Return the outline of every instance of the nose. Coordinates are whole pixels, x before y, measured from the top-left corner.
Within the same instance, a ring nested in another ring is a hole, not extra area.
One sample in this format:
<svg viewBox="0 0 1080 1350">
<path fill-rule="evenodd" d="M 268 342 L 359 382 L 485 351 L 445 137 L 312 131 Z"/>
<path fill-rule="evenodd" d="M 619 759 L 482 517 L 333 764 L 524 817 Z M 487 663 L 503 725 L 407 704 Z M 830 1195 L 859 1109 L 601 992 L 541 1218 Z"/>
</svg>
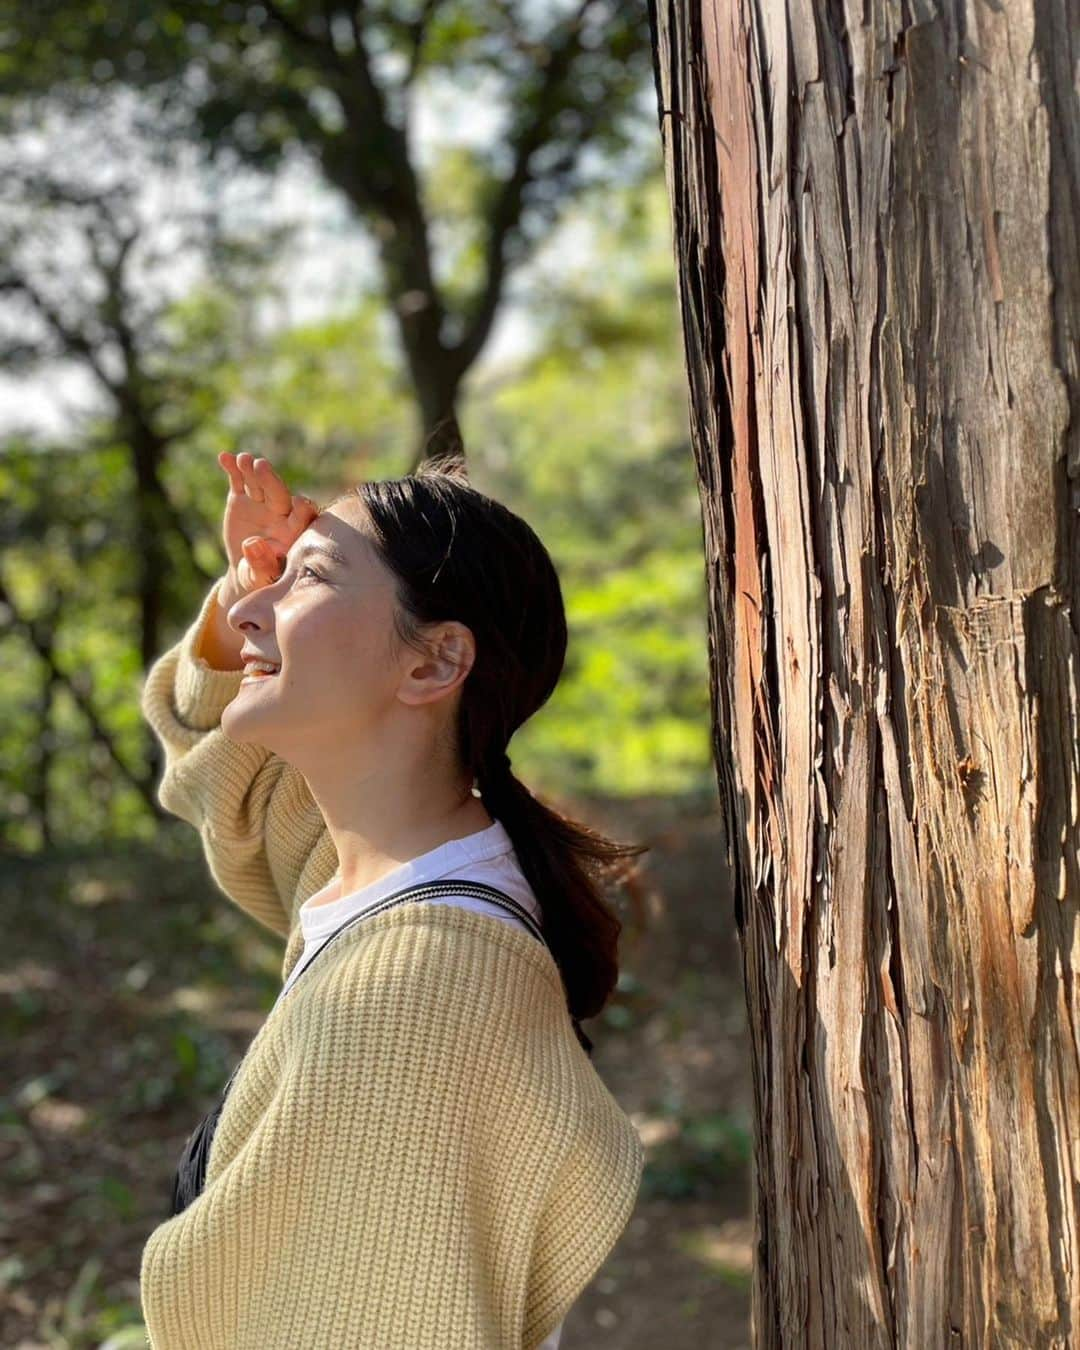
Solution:
<svg viewBox="0 0 1080 1350">
<path fill-rule="evenodd" d="M 239 633 L 245 633 L 251 629 L 258 631 L 266 627 L 265 619 L 259 620 L 259 603 L 265 603 L 265 597 L 255 600 L 260 591 L 268 588 L 262 587 L 243 596 L 231 606 L 226 615 L 226 620 L 229 626 Z"/>
</svg>

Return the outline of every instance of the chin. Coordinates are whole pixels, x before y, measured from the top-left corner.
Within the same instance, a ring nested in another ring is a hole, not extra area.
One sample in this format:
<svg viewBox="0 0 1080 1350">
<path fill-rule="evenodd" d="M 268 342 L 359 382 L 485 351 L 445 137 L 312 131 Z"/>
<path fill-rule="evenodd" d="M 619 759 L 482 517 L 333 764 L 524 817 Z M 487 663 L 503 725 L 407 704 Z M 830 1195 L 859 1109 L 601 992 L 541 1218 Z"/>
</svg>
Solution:
<svg viewBox="0 0 1080 1350">
<path fill-rule="evenodd" d="M 223 710 L 220 721 L 221 730 L 232 740 L 238 743 L 247 743 L 251 738 L 245 734 L 245 728 L 249 718 L 245 716 L 245 710 L 237 706 L 236 699 Z"/>
</svg>

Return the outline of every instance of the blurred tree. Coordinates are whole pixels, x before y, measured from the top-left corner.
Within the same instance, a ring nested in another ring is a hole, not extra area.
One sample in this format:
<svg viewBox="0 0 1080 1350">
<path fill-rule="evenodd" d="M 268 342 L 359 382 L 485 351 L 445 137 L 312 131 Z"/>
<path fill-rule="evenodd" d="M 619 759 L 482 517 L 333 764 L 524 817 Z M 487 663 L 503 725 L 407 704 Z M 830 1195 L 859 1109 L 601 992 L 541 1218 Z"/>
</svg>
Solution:
<svg viewBox="0 0 1080 1350">
<path fill-rule="evenodd" d="M 140 208 L 136 187 L 121 183 L 103 189 L 59 176 L 45 166 L 7 166 L 0 189 L 0 296 L 8 301 L 0 315 L 0 363 L 11 373 L 58 361 L 79 362 L 91 373 L 110 410 L 101 424 L 106 439 L 129 446 L 135 491 L 130 516 L 135 525 L 134 552 L 139 561 L 142 658 L 146 666 L 159 649 L 159 617 L 171 532 L 188 542 L 187 560 L 207 585 L 213 579 L 201 570 L 183 517 L 163 488 L 160 472 L 170 445 L 195 431 L 199 418 L 193 407 L 213 365 L 222 359 L 243 326 L 242 303 L 266 288 L 268 267 L 281 241 L 281 235 L 242 240 L 225 236 L 213 211 L 193 212 L 165 223 L 173 238 L 163 247 L 159 230 Z M 187 250 L 196 250 L 208 264 L 220 297 L 230 297 L 204 330 L 198 364 L 178 358 L 183 339 L 167 316 L 176 299 L 153 273 L 178 268 Z"/>
<path fill-rule="evenodd" d="M 64 690 L 91 736 L 90 764 L 104 770 L 108 762 L 156 813 L 154 763 L 147 774 L 118 743 L 116 725 L 102 711 L 89 671 L 113 675 L 128 664 L 121 651 L 112 652 L 113 665 L 70 661 L 71 629 L 95 592 L 112 603 L 112 621 L 99 624 L 115 635 L 118 604 L 133 589 L 137 621 L 126 630 L 138 645 L 136 670 L 145 670 L 160 649 L 163 615 L 178 592 L 208 585 L 215 574 L 202 566 L 190 523 L 163 479 L 168 455 L 214 414 L 216 369 L 251 347 L 254 303 L 266 293 L 285 229 L 246 239 L 227 232 L 213 208 L 194 208 L 160 219 L 140 189 L 133 142 L 112 145 L 117 171 L 105 185 L 77 149 L 42 136 L 35 147 L 5 143 L 0 164 L 0 362 L 8 374 L 74 364 L 88 372 L 101 398 L 70 446 L 58 446 L 27 433 L 10 432 L 0 452 L 0 530 L 7 565 L 0 579 L 0 636 L 22 640 L 3 644 L 10 663 L 7 694 L 32 712 L 34 727 L 13 716 L 29 755 L 4 785 L 19 801 L 9 816 L 35 817 L 43 846 L 52 836 L 49 785 L 60 780 L 52 760 L 62 739 L 55 695 Z M 104 586 L 85 585 L 110 532 L 110 543 L 124 547 L 127 566 L 112 569 Z M 107 119 L 90 118 L 68 132 L 88 136 L 99 150 L 119 133 Z M 207 290 L 195 306 L 187 293 L 196 275 Z"/>
<path fill-rule="evenodd" d="M 23 118 L 33 96 L 79 100 L 116 81 L 142 90 L 155 114 L 209 153 L 270 170 L 293 148 L 309 155 L 377 237 L 385 299 L 395 318 L 422 425 L 419 458 L 461 441 L 456 409 L 460 385 L 490 334 L 509 276 L 551 229 L 565 202 L 585 188 L 627 173 L 648 80 L 648 28 L 645 7 L 618 0 L 578 0 L 558 6 L 500 0 L 418 0 L 414 3 L 341 3 L 337 0 L 140 1 L 139 5 L 91 5 L 62 0 L 26 7 L 2 0 L 0 14 L 9 9 L 0 117 Z M 449 79 L 462 100 L 481 100 L 486 112 L 498 107 L 500 89 L 506 104 L 501 127 L 488 147 L 456 149 L 457 196 L 468 183 L 468 202 L 452 204 L 439 221 L 432 191 L 424 189 L 411 142 L 410 102 L 423 82 Z M 440 277 L 433 248 L 434 234 L 457 235 L 454 262 Z"/>
<path fill-rule="evenodd" d="M 154 774 L 142 767 L 144 736 L 131 737 L 131 715 L 124 716 L 139 669 L 134 646 L 138 636 L 126 598 L 115 593 L 131 554 L 126 508 L 127 447 L 103 446 L 95 452 L 33 442 L 14 434 L 0 451 L 0 525 L 4 562 L 0 585 L 0 664 L 5 672 L 0 700 L 0 821 L 0 850 L 47 849 L 57 840 L 71 842 L 100 835 L 109 817 L 103 801 L 124 784 L 156 815 Z M 73 773 L 72 750 L 79 766 Z"/>
</svg>

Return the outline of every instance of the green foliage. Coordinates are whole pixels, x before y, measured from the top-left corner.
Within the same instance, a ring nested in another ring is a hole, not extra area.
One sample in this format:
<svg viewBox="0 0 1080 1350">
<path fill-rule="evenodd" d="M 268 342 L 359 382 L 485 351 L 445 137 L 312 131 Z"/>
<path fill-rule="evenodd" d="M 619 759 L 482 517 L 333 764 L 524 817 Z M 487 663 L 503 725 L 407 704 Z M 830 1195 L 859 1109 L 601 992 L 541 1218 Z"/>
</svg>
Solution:
<svg viewBox="0 0 1080 1350">
<path fill-rule="evenodd" d="M 214 575 L 225 563 L 218 530 L 223 500 L 223 479 L 215 458 L 221 450 L 267 455 L 294 489 L 319 499 L 337 492 L 343 476 L 372 472 L 367 466 L 377 463 L 385 473 L 401 471 L 403 447 L 415 437 L 415 413 L 399 387 L 397 368 L 386 352 L 386 339 L 379 331 L 381 305 L 368 297 L 353 311 L 301 327 L 270 332 L 257 341 L 250 336 L 213 370 L 214 415 L 198 422 L 197 429 L 172 451 L 165 474 L 171 498 L 186 512 L 214 527 L 204 554 L 205 564 Z"/>
<path fill-rule="evenodd" d="M 570 635 L 565 673 L 548 706 L 520 730 L 513 752 L 548 791 L 565 786 L 614 796 L 699 791 L 711 780 L 707 647 L 700 511 L 686 420 L 685 382 L 674 293 L 664 184 L 656 178 L 646 192 L 605 193 L 586 217 L 594 240 L 589 255 L 573 274 L 558 260 L 536 287 L 539 330 L 536 355 L 516 377 L 487 396 L 477 392 L 465 411 L 475 484 L 524 514 L 544 540 L 560 572 Z"/>
<path fill-rule="evenodd" d="M 572 272 L 556 257 L 536 283 L 536 349 L 513 370 L 479 369 L 466 391 L 463 419 L 473 481 L 524 515 L 544 540 L 560 572 L 571 639 L 563 677 L 548 705 L 521 730 L 512 748 L 523 773 L 544 792 L 613 795 L 701 792 L 712 782 L 700 509 L 688 437 L 681 351 L 663 184 L 658 176 L 646 192 L 607 193 L 582 215 L 582 227 L 594 236 L 591 255 Z M 33 849 L 41 842 L 32 821 L 48 780 L 49 821 L 56 837 L 87 841 L 107 837 L 148 838 L 156 831 L 143 798 L 116 769 L 116 757 L 138 775 L 149 743 L 139 707 L 142 546 L 131 447 L 123 426 L 102 418 L 80 446 L 58 447 L 11 441 L 0 454 L 0 526 L 9 540 L 3 579 L 19 615 L 45 632 L 61 679 L 42 710 L 43 662 L 19 625 L 0 636 L 6 674 L 0 747 L 7 768 L 0 785 L 8 846 Z M 181 635 L 207 582 L 225 566 L 219 530 L 224 486 L 215 456 L 222 449 L 268 455 L 294 488 L 326 502 L 351 482 L 403 473 L 415 434 L 415 414 L 375 296 L 317 323 L 273 332 L 257 325 L 247 288 L 201 287 L 163 311 L 153 346 L 157 414 L 176 429 L 158 473 L 185 536 L 163 522 L 168 559 L 158 651 Z M 91 737 L 79 689 L 113 747 Z"/>
<path fill-rule="evenodd" d="M 580 25 L 572 20 L 578 7 L 506 5 L 499 0 L 446 0 L 432 7 L 388 0 L 361 7 L 336 0 L 280 0 L 274 3 L 152 0 L 112 4 L 59 0 L 28 6 L 1 0 L 0 125 L 20 126 L 35 117 L 37 100 L 83 108 L 121 87 L 139 92 L 151 133 L 189 140 L 215 161 L 272 172 L 297 151 L 308 158 L 370 224 L 405 229 L 422 197 L 432 200 L 408 154 L 413 95 L 451 82 L 463 98 L 482 98 L 507 129 L 473 152 L 475 194 L 463 221 L 463 238 L 454 251 L 467 252 L 474 228 L 506 232 L 507 255 L 522 255 L 545 234 L 564 203 L 590 187 L 617 181 L 640 160 L 642 94 L 652 90 L 646 6 L 584 6 Z M 415 283 L 421 263 L 414 241 L 404 240 Z"/>
<path fill-rule="evenodd" d="M 742 1175 L 751 1163 L 753 1143 L 752 1130 L 748 1122 L 734 1119 L 724 1111 L 713 1111 L 681 1120 L 678 1134 L 656 1146 L 643 1175 L 641 1194 L 644 1199 L 659 1197 L 675 1200 L 704 1197 L 721 1190 L 731 1177 Z"/>
</svg>

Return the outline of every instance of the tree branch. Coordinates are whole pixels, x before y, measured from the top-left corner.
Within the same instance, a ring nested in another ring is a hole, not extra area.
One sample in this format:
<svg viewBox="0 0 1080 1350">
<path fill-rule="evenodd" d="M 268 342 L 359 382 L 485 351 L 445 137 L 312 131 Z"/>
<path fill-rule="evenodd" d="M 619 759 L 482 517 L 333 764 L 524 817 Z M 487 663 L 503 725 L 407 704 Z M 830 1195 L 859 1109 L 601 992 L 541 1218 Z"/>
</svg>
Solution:
<svg viewBox="0 0 1080 1350">
<path fill-rule="evenodd" d="M 40 638 L 35 622 L 20 613 L 13 597 L 0 576 L 0 602 L 8 608 L 11 618 L 6 628 L 17 628 L 24 634 L 37 654 L 46 664 L 53 680 L 65 686 L 88 722 L 93 740 L 103 745 L 123 777 L 143 798 L 155 816 L 160 816 L 162 810 L 153 795 L 154 776 L 140 777 L 129 768 L 118 753 L 112 739 L 100 722 L 88 698 L 76 686 L 69 675 L 57 666 L 51 647 Z"/>
<path fill-rule="evenodd" d="M 576 15 L 571 19 L 565 40 L 552 50 L 536 102 L 536 113 L 532 120 L 520 130 L 514 142 L 514 168 L 502 186 L 491 214 L 487 246 L 485 280 L 462 338 L 453 351 L 455 363 L 462 372 L 469 368 L 489 334 L 498 306 L 506 273 L 506 253 L 510 237 L 520 224 L 525 190 L 530 180 L 530 162 L 548 138 L 554 118 L 561 106 L 558 94 L 572 67 L 574 59 L 582 50 L 580 37 L 585 17 L 597 0 L 581 0 Z"/>
<path fill-rule="evenodd" d="M 82 332 L 69 326 L 59 313 L 28 279 L 9 269 L 0 274 L 0 293 L 15 293 L 23 295 L 33 306 L 60 340 L 66 352 L 78 355 L 87 362 L 96 377 L 110 395 L 115 399 L 119 396 L 118 388 L 101 365 L 95 347 Z"/>
<path fill-rule="evenodd" d="M 423 6 L 418 16 L 413 20 L 401 25 L 409 39 L 411 48 L 409 56 L 408 68 L 402 84 L 407 87 L 413 83 L 418 69 L 424 38 L 432 17 L 443 0 L 424 0 Z"/>
<path fill-rule="evenodd" d="M 318 52 L 321 58 L 331 57 L 336 65 L 339 61 L 338 54 L 331 41 L 325 42 L 296 21 L 274 0 L 259 0 L 263 7 L 278 26 L 300 45 L 308 47 Z"/>
</svg>

